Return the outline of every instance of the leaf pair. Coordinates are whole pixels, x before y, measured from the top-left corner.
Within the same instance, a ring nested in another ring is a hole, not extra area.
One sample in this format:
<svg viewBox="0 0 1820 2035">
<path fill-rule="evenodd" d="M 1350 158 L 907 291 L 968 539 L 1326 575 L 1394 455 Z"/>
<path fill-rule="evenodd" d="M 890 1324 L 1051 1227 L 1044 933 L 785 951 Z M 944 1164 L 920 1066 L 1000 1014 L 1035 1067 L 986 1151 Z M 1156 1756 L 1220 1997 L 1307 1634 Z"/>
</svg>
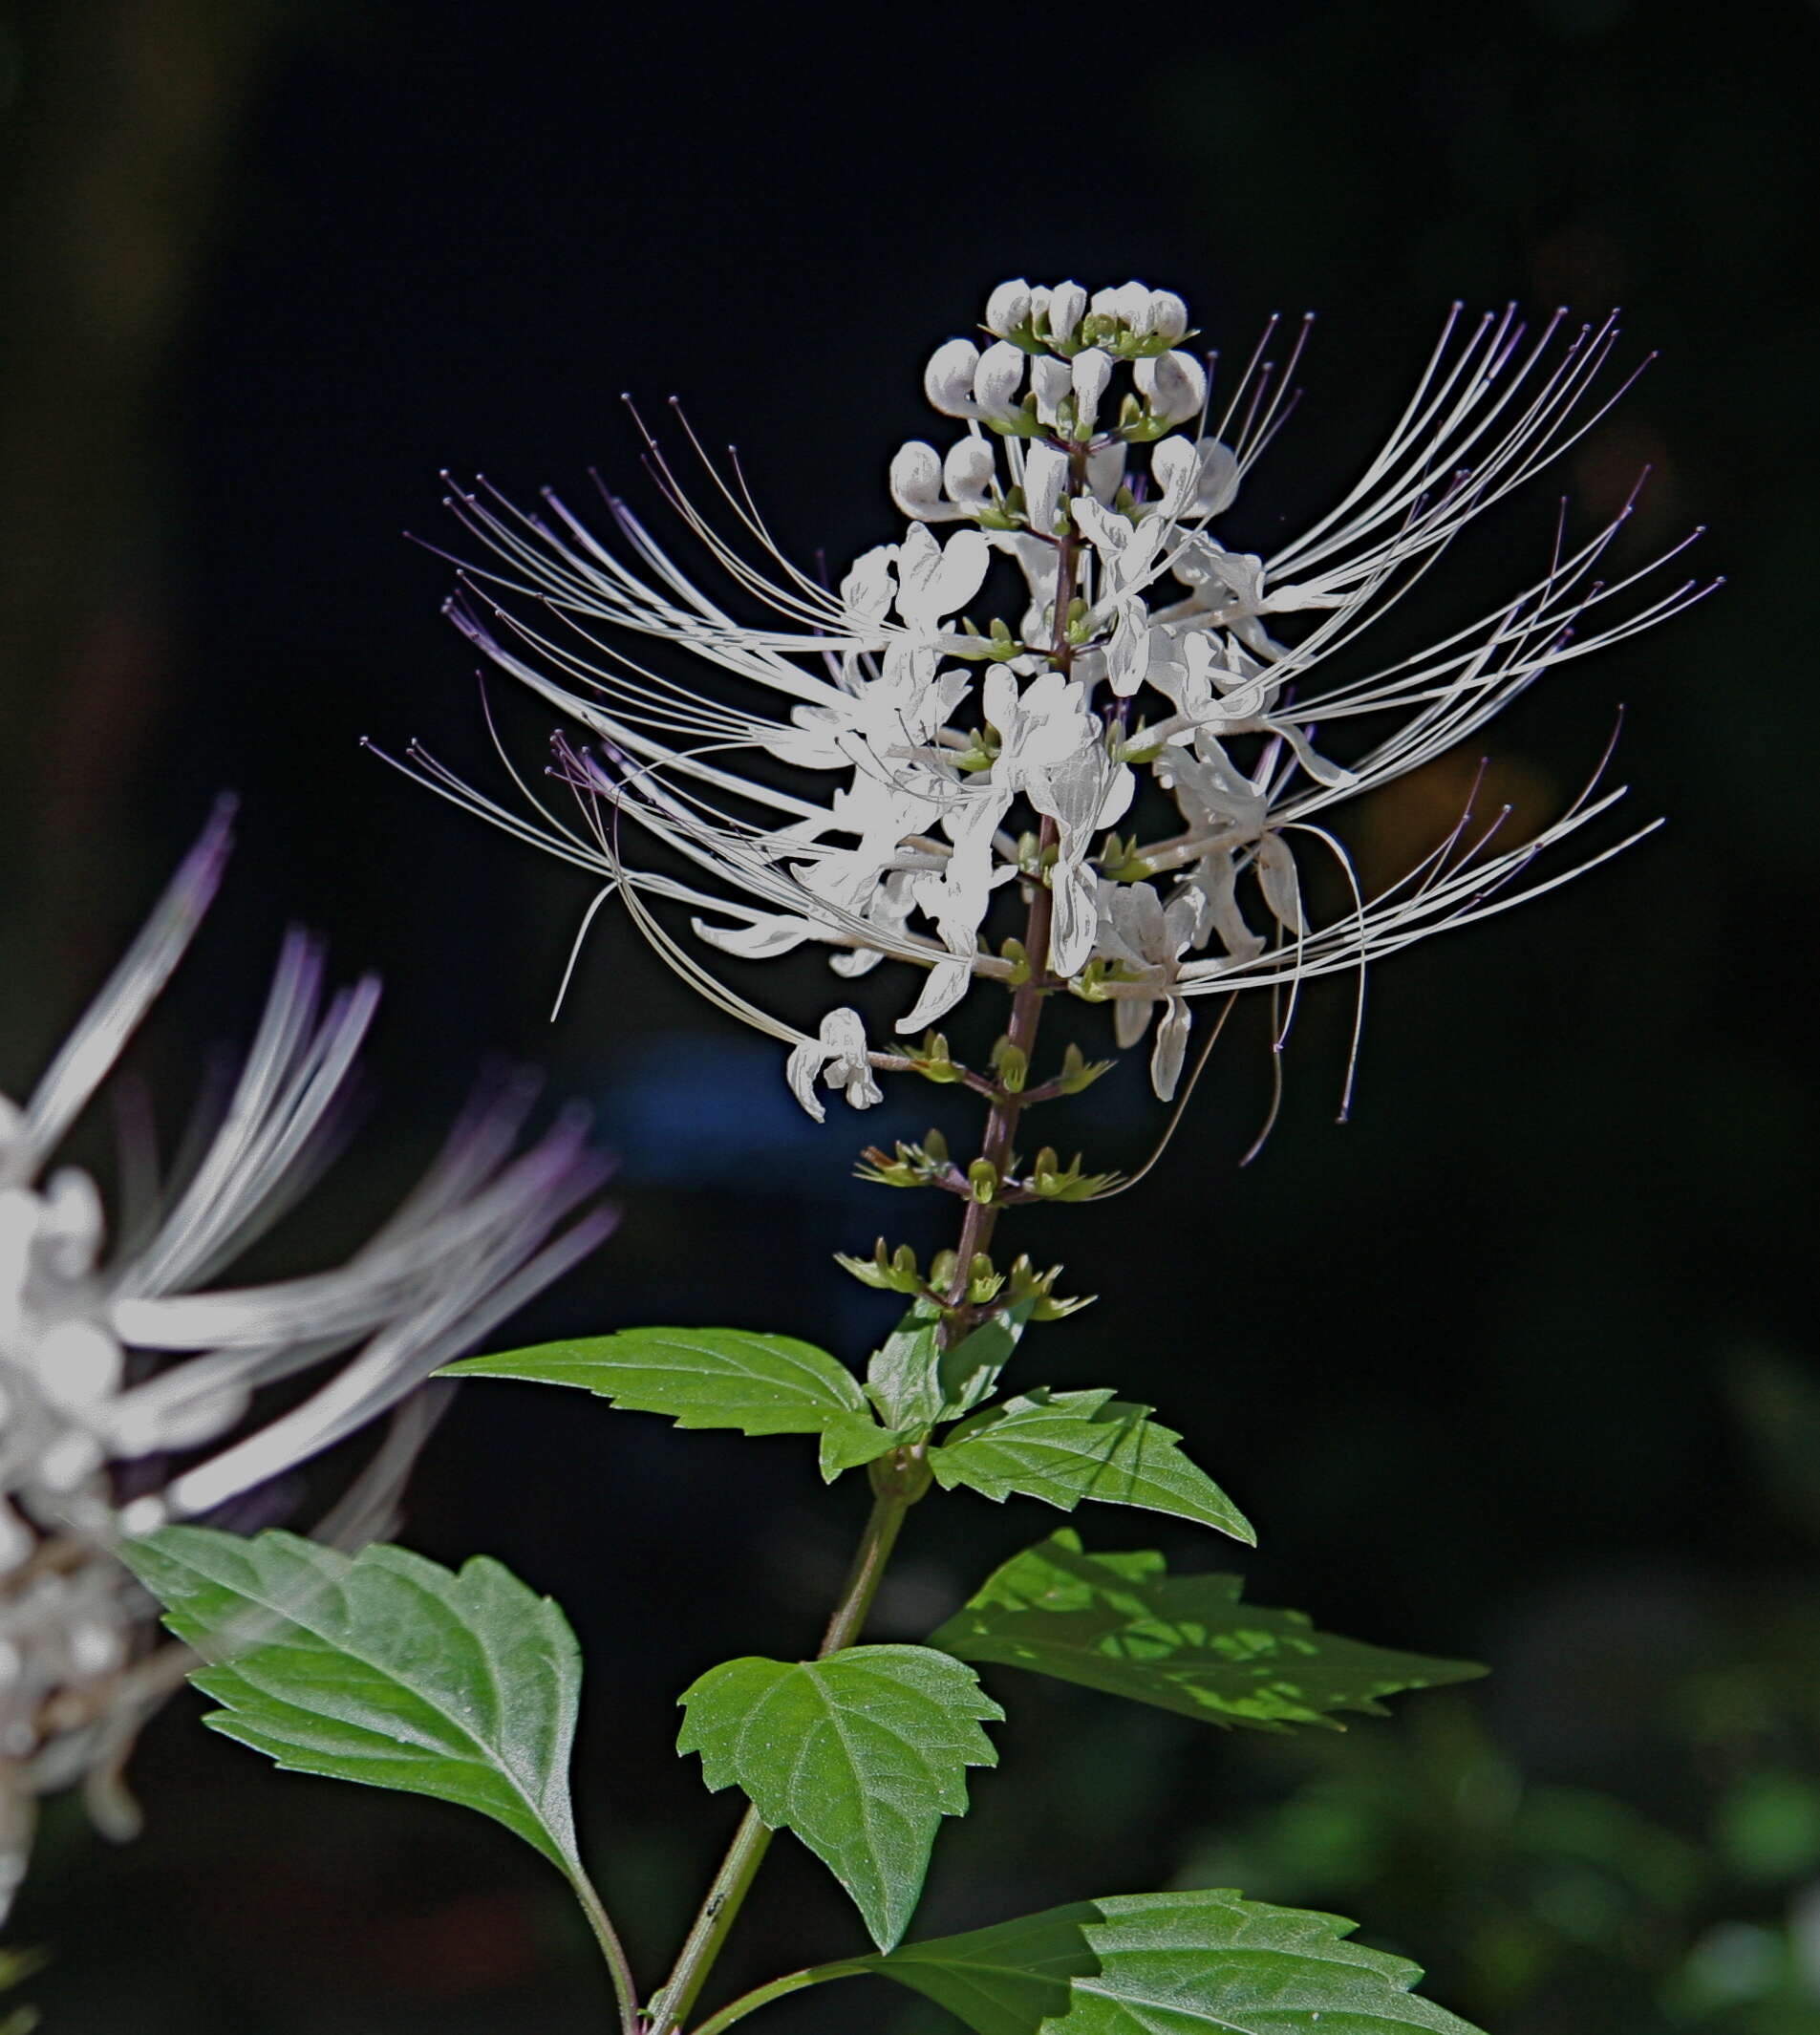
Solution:
<svg viewBox="0 0 1820 2035">
<path fill-rule="evenodd" d="M 580 1690 L 580 1652 L 562 1612 L 484 1556 L 454 1573 L 396 1547 L 372 1546 L 353 1558 L 278 1530 L 249 1539 L 211 1530 L 173 1526 L 128 1547 L 132 1569 L 163 1604 L 169 1627 L 210 1661 L 190 1679 L 222 1705 L 205 1722 L 289 1769 L 421 1793 L 482 1811 L 532 1844 L 576 1886 L 586 1882 L 575 1841 L 567 1780 Z M 889 1644 L 850 1648 L 812 1663 L 740 1659 L 711 1670 L 689 1689 L 679 1751 L 699 1751 L 708 1787 L 739 1786 L 770 1827 L 793 1829 L 848 1889 L 881 1949 L 897 1943 L 914 1909 L 941 1815 L 966 1812 L 965 1768 L 996 1764 L 980 1724 L 1003 1718 L 970 1668 L 945 1651 Z"/>
<path fill-rule="evenodd" d="M 753 1435 L 796 1432 L 820 1435 L 822 1473 L 827 1481 L 952 1420 L 960 1421 L 929 1453 L 930 1467 L 944 1488 L 966 1486 L 996 1501 L 1020 1493 L 1071 1511 L 1083 1498 L 1153 1510 L 1214 1528 L 1251 1545 L 1255 1535 L 1235 1506 L 1178 1447 L 1179 1434 L 1152 1419 L 1149 1408 L 1118 1401 L 1108 1389 L 1057 1392 L 1042 1387 L 972 1413 L 992 1390 L 1028 1318 L 1028 1301 L 991 1317 L 951 1350 L 941 1348 L 941 1309 L 924 1299 L 914 1306 L 873 1357 L 865 1387 L 830 1354 L 796 1339 L 726 1330 L 645 1329 L 463 1360 L 446 1368 L 449 1375 L 510 1378 L 582 1386 L 629 1410 L 668 1414 L 684 1428 L 729 1427 Z"/>
</svg>

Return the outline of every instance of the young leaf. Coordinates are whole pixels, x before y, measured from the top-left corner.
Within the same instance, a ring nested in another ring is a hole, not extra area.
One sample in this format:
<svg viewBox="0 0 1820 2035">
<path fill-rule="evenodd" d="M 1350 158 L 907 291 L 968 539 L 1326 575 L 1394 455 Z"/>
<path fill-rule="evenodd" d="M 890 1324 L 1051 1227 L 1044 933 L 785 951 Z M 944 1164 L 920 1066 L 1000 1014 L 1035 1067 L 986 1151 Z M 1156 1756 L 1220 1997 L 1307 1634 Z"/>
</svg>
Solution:
<svg viewBox="0 0 1820 2035">
<path fill-rule="evenodd" d="M 225 1707 L 204 1718 L 215 1729 L 270 1756 L 281 1767 L 426 1794 L 479 1810 L 518 1833 L 570 1876 L 579 1871 L 567 1780 L 582 1673 L 578 1646 L 562 1612 L 487 1557 L 475 1557 L 457 1574 L 397 1547 L 371 1546 L 353 1557 L 281 1531 L 251 1537 L 180 1525 L 128 1544 L 123 1558 L 163 1606 L 169 1629 L 211 1660 L 189 1680 Z"/>
<path fill-rule="evenodd" d="M 584 1387 L 626 1409 L 671 1415 L 680 1428 L 735 1428 L 749 1435 L 819 1432 L 848 1416 L 867 1417 L 867 1402 L 857 1381 L 834 1357 L 815 1346 L 787 1337 L 717 1329 L 648 1328 L 466 1359 L 444 1367 L 441 1376 L 518 1379 Z"/>
<path fill-rule="evenodd" d="M 1036 1497 L 1069 1511 L 1083 1498 L 1154 1510 L 1215 1528 L 1252 1546 L 1256 1536 L 1228 1497 L 1175 1446 L 1180 1435 L 1150 1419 L 1148 1408 L 1115 1401 L 1108 1389 L 1056 1392 L 1038 1388 L 988 1409 L 958 1426 L 930 1457 L 932 1473 L 946 1489 L 962 1483 L 999 1502 L 1014 1492 Z"/>
<path fill-rule="evenodd" d="M 881 1427 L 869 1412 L 863 1414 L 831 1416 L 822 1431 L 819 1465 L 824 1481 L 831 1483 L 846 1470 L 870 1462 L 909 1439 L 918 1430 L 910 1428 L 898 1430 Z"/>
<path fill-rule="evenodd" d="M 927 1995 L 983 2035 L 1479 2035 L 1469 2024 L 1408 1990 L 1423 1975 L 1415 1964 L 1346 1940 L 1356 1924 L 1338 1917 L 1251 1902 L 1229 1889 L 1106 1898 L 1075 1904 L 969 1934 L 915 1943 L 862 1962 L 866 1967 Z"/>
<path fill-rule="evenodd" d="M 938 1360 L 937 1380 L 942 1401 L 940 1416 L 949 1419 L 967 1413 L 988 1396 L 1017 1343 L 1036 1306 L 1035 1295 L 995 1313 Z"/>
<path fill-rule="evenodd" d="M 1297 1723 L 1342 1728 L 1329 1713 L 1341 1709 L 1382 1714 L 1385 1695 L 1475 1679 L 1485 1671 L 1475 1664 L 1394 1652 L 1317 1631 L 1304 1614 L 1240 1605 L 1241 1578 L 1224 1574 L 1170 1577 L 1160 1553 L 1086 1554 L 1074 1532 L 1065 1530 L 999 1567 L 964 1609 L 933 1634 L 929 1643 L 969 1660 L 1019 1666 L 1216 1724 L 1280 1730 Z"/>
<path fill-rule="evenodd" d="M 939 1343 L 942 1313 L 935 1301 L 919 1297 L 869 1361 L 866 1393 L 887 1428 L 929 1427 L 940 1417 L 945 1400 L 940 1376 L 941 1353 Z"/>
<path fill-rule="evenodd" d="M 941 1815 L 966 1813 L 965 1767 L 996 1765 L 996 1754 L 979 1724 L 1005 1714 L 978 1686 L 976 1674 L 947 1655 L 909 1645 L 867 1645 L 799 1664 L 749 1657 L 714 1667 L 685 1691 L 678 1752 L 699 1752 L 708 1788 L 740 1787 L 768 1827 L 791 1829 L 825 1862 L 854 1899 L 876 1944 L 887 1950 L 898 1941 L 915 1908 Z"/>
</svg>

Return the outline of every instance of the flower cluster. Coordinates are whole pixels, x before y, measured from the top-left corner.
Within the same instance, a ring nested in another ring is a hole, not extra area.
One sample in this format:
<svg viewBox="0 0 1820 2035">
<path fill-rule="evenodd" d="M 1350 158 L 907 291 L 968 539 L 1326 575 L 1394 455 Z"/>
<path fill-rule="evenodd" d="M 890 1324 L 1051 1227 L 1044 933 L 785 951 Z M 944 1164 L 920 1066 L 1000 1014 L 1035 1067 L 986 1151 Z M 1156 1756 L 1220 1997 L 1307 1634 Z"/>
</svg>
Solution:
<svg viewBox="0 0 1820 2035">
<path fill-rule="evenodd" d="M 479 1100 L 415 1190 L 346 1265 L 310 1275 L 234 1289 L 213 1284 L 222 1269 L 289 1207 L 325 1163 L 378 988 L 371 977 L 325 999 L 321 950 L 301 934 L 287 940 L 259 1031 L 211 1135 L 191 1141 L 192 1162 L 131 1217 L 110 1251 L 100 1191 L 85 1171 L 46 1167 L 183 953 L 214 893 L 229 846 L 230 809 L 222 806 L 138 938 L 22 1107 L 0 1096 L 0 1902 L 18 1860 L 31 1796 L 97 1761 L 146 1706 L 131 1672 L 148 1618 L 144 1599 L 106 1552 L 119 1537 L 224 1506 L 394 1408 L 435 1370 L 594 1246 L 610 1223 L 605 1211 L 578 1212 L 604 1172 L 573 1115 L 513 1156 L 533 1092 L 522 1082 Z M 258 1390 L 340 1360 L 332 1376 L 269 1418 L 259 1414 Z M 382 1456 L 365 1498 L 381 1507 L 402 1468 L 396 1448 Z M 156 1165 L 141 1147 L 134 1170 Z"/>
<path fill-rule="evenodd" d="M 590 742 L 558 738 L 556 772 L 579 797 L 578 816 L 499 806 L 413 746 L 403 761 L 439 790 L 605 879 L 674 964 L 724 1007 L 789 1042 L 792 1085 L 814 1113 L 817 1074 L 860 1105 L 877 1097 L 869 1069 L 905 1060 L 867 1048 L 856 1015 L 839 1010 L 812 1039 L 726 988 L 651 911 L 655 901 L 686 907 L 698 940 L 741 959 L 764 959 L 817 941 L 847 977 L 892 957 L 925 973 L 897 1030 L 914 1035 L 938 1022 L 981 976 L 1113 1002 L 1123 1046 L 1155 1029 L 1152 1081 L 1166 1100 L 1180 1081 L 1193 1000 L 1348 971 L 1564 881 L 1531 865 L 1622 795 L 1595 784 L 1536 837 L 1515 845 L 1467 816 L 1396 883 L 1364 896 L 1330 814 L 1465 739 L 1539 675 L 1671 614 L 1705 590 L 1690 581 L 1622 601 L 1660 563 L 1602 581 L 1601 563 L 1630 508 L 1574 547 L 1558 540 L 1529 585 L 1427 649 L 1375 664 L 1360 642 L 1367 626 L 1430 568 L 1464 525 L 1576 441 L 1622 390 L 1604 390 L 1617 326 L 1527 330 L 1513 310 L 1467 323 L 1456 307 L 1390 439 L 1336 507 L 1266 556 L 1227 546 L 1213 530 L 1288 415 L 1306 323 L 1280 373 L 1258 351 L 1217 413 L 1182 299 L 1134 283 L 1096 292 L 1011 281 L 991 293 L 980 337 L 940 345 L 924 375 L 931 405 L 962 427 L 947 445 L 911 441 L 890 462 L 890 492 L 909 527 L 825 587 L 775 546 L 738 469 L 700 456 L 720 514 L 698 508 L 653 439 L 648 461 L 671 505 L 728 583 L 707 591 L 618 496 L 605 497 L 615 543 L 550 496 L 527 513 L 482 482 L 451 504 L 491 556 L 468 568 L 451 614 L 487 657 L 591 733 Z M 1047 894 L 1041 953 L 990 942 L 987 925 L 999 893 Z M 1311 852 L 1334 858 L 1343 908 L 1317 924 L 1304 880 Z M 654 868 L 629 861 L 622 819 L 663 848 Z"/>
</svg>

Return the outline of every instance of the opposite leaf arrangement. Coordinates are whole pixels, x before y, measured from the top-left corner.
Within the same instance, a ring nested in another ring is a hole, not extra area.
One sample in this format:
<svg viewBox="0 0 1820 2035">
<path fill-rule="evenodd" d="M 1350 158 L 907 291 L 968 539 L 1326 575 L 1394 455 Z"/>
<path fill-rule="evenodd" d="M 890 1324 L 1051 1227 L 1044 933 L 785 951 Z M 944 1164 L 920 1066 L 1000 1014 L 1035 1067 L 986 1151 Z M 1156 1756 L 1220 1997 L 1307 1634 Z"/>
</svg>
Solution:
<svg viewBox="0 0 1820 2035">
<path fill-rule="evenodd" d="M 1460 741 L 1541 674 L 1687 605 L 1691 582 L 1603 620 L 1642 576 L 1595 577 L 1624 514 L 1574 549 L 1557 537 L 1537 576 L 1480 622 L 1375 670 L 1356 651 L 1369 621 L 1434 566 L 1461 528 L 1591 427 L 1617 328 L 1527 334 L 1513 312 L 1446 329 L 1387 445 L 1337 508 L 1268 558 L 1227 548 L 1211 531 L 1295 400 L 1260 348 L 1217 418 L 1182 300 L 1135 283 L 1098 292 L 1010 283 L 991 294 L 982 347 L 953 339 L 928 364 L 930 400 L 965 430 L 946 450 L 912 442 L 891 463 L 891 493 L 910 528 L 826 587 L 778 551 L 738 469 L 702 461 L 728 528 L 694 506 L 653 439 L 648 466 L 727 585 L 704 591 L 620 499 L 605 498 L 613 542 L 562 506 L 525 514 L 482 486 L 453 503 L 490 556 L 465 570 L 453 616 L 484 653 L 587 731 L 554 745 L 573 816 L 498 805 L 412 748 L 405 767 L 507 829 L 598 875 L 665 960 L 719 1006 L 785 1043 L 788 1084 L 819 1120 L 824 1085 L 867 1107 L 886 1072 L 968 1087 L 985 1107 L 978 1151 L 956 1161 L 940 1136 L 862 1155 L 865 1178 L 958 1200 L 956 1242 L 925 1266 L 907 1245 L 841 1262 L 909 1306 L 860 1376 L 834 1355 L 790 1337 L 705 1328 L 634 1329 L 445 1364 L 443 1374 L 563 1384 L 688 1427 L 813 1438 L 824 1480 L 864 1471 L 872 1510 L 815 1660 L 729 1660 L 683 1690 L 679 1749 L 748 1807 L 665 1983 L 648 1997 L 579 1857 L 567 1785 L 581 1660 L 562 1612 L 483 1556 L 452 1573 L 402 1550 L 170 1523 L 123 1549 L 220 1706 L 209 1722 L 289 1768 L 401 1789 L 477 1808 L 537 1847 L 572 1885 L 603 1949 L 624 2035 L 713 2034 L 795 1990 L 870 1974 L 924 1994 L 981 2035 L 1456 2031 L 1467 2024 L 1410 1991 L 1415 1967 L 1348 1941 L 1351 1923 L 1210 1890 L 1101 1897 L 944 1939 L 905 1942 L 942 1818 L 966 1813 L 968 1768 L 992 1766 L 1003 1710 L 976 1671 L 1018 1667 L 1218 1724 L 1282 1732 L 1481 1671 L 1329 1636 L 1300 1614 L 1248 1606 L 1232 1574 L 1170 1574 L 1162 1553 L 1093 1552 L 1070 1527 L 1005 1563 L 922 1645 L 867 1643 L 867 1614 L 910 1510 L 935 1491 L 1151 1510 L 1252 1543 L 1247 1520 L 1150 1409 L 1101 1389 L 1000 1384 L 1030 1332 L 1076 1309 L 1026 1257 L 995 1261 L 992 1239 L 1005 1208 L 1103 1198 L 1122 1183 L 1016 1146 L 1025 1110 L 1081 1091 L 1106 1070 L 1073 1045 L 1042 1073 L 1037 1035 L 1055 997 L 1113 1005 L 1119 1049 L 1154 1031 L 1149 1072 L 1160 1098 L 1179 1094 L 1195 999 L 1269 989 L 1280 1047 L 1302 981 L 1366 963 L 1552 886 L 1531 865 L 1621 796 L 1593 787 L 1531 842 L 1509 846 L 1467 813 L 1402 879 L 1368 898 L 1328 815 Z M 696 2003 L 778 1830 L 819 1855 L 851 1896 L 876 1952 L 785 1974 L 700 2019 Z M 901 1051 L 877 1050 L 847 1006 L 804 1032 L 724 984 L 659 913 L 679 905 L 706 947 L 752 963 L 819 941 L 848 978 L 889 957 L 922 972 Z M 974 1066 L 932 1029 L 982 980 L 1011 997 L 1004 1032 Z M 1339 910 L 1317 924 L 1311 850 L 1328 859 Z M 621 853 L 628 830 L 643 830 L 653 867 Z"/>
</svg>

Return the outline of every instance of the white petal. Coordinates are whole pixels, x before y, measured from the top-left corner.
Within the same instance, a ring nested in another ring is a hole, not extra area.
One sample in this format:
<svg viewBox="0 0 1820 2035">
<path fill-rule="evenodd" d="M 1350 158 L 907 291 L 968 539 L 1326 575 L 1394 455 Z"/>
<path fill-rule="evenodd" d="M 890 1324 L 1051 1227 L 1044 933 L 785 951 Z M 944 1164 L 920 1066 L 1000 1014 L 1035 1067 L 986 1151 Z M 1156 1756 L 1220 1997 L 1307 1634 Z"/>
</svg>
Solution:
<svg viewBox="0 0 1820 2035">
<path fill-rule="evenodd" d="M 935 632 L 944 618 L 956 614 L 977 592 L 990 563 L 990 546 L 975 529 L 958 530 L 942 547 L 920 524 L 907 538 L 900 551 L 897 611 L 913 630 Z"/>
<path fill-rule="evenodd" d="M 1138 360 L 1133 369 L 1134 385 L 1146 401 L 1153 416 L 1165 424 L 1176 424 L 1199 416 L 1207 398 L 1206 370 L 1193 355 L 1175 352 Z"/>
<path fill-rule="evenodd" d="M 1197 445 L 1203 465 L 1190 513 L 1197 517 L 1211 517 L 1222 513 L 1235 500 L 1241 478 L 1236 458 L 1230 448 L 1213 438 L 1203 438 Z"/>
<path fill-rule="evenodd" d="M 1194 446 L 1187 439 L 1177 436 L 1165 439 L 1154 446 L 1151 456 L 1151 473 L 1162 491 L 1161 512 L 1172 519 L 1183 515 L 1190 503 L 1199 482 L 1201 462 Z"/>
<path fill-rule="evenodd" d="M 789 953 L 814 934 L 815 929 L 807 919 L 782 915 L 753 920 L 752 924 L 724 928 L 695 916 L 690 923 L 696 936 L 713 947 L 745 959 L 769 959 Z"/>
<path fill-rule="evenodd" d="M 1188 307 L 1180 296 L 1168 291 L 1152 291 L 1142 327 L 1146 334 L 1160 336 L 1172 343 L 1184 336 L 1189 324 Z"/>
<path fill-rule="evenodd" d="M 1088 453 L 1086 462 L 1087 477 L 1095 499 L 1108 508 L 1114 503 L 1120 486 L 1124 483 L 1127 448 L 1124 439 L 1116 439 Z"/>
<path fill-rule="evenodd" d="M 1026 356 L 1021 349 L 1002 339 L 987 349 L 979 358 L 973 379 L 974 396 L 982 413 L 990 418 L 1008 421 L 1016 416 Z"/>
<path fill-rule="evenodd" d="M 1070 341 L 1088 305 L 1087 292 L 1080 286 L 1070 280 L 1058 285 L 1050 293 L 1048 304 L 1048 333 L 1053 342 L 1064 344 Z"/>
<path fill-rule="evenodd" d="M 1041 355 L 1032 359 L 1030 367 L 1031 388 L 1036 397 L 1038 419 L 1043 425 L 1053 428 L 1059 423 L 1059 405 L 1071 392 L 1073 384 L 1067 362 L 1050 355 Z"/>
<path fill-rule="evenodd" d="M 825 1109 L 815 1091 L 815 1085 L 825 1058 L 818 1040 L 805 1040 L 791 1050 L 786 1060 L 785 1079 L 793 1094 L 805 1111 L 818 1123 L 825 1122 Z"/>
<path fill-rule="evenodd" d="M 1069 462 L 1066 455 L 1052 445 L 1039 442 L 1032 445 L 1026 455 L 1024 484 L 1027 522 L 1032 531 L 1046 536 L 1054 534 L 1061 493 L 1067 478 Z"/>
<path fill-rule="evenodd" d="M 978 350 L 968 340 L 957 338 L 944 343 L 931 356 L 926 369 L 924 387 L 927 399 L 937 410 L 948 416 L 964 417 L 972 414 L 971 395 L 974 373 L 979 357 Z"/>
<path fill-rule="evenodd" d="M 880 628 L 896 591 L 892 572 L 899 549 L 894 546 L 879 546 L 859 556 L 842 581 L 840 592 L 842 605 L 855 634 L 867 637 Z"/>
<path fill-rule="evenodd" d="M 1054 899 L 1049 965 L 1058 975 L 1069 976 L 1079 973 L 1091 957 L 1097 927 L 1097 904 L 1094 878 L 1080 866 L 1058 863 L 1052 872 L 1051 887 Z"/>
<path fill-rule="evenodd" d="M 1100 404 L 1111 378 L 1113 364 L 1111 357 L 1100 348 L 1081 351 L 1071 362 L 1072 387 L 1076 404 L 1078 432 L 1081 435 L 1091 432 L 1098 416 Z"/>
<path fill-rule="evenodd" d="M 1186 998 L 1173 996 L 1168 999 L 1167 1014 L 1158 1031 L 1152 1057 L 1150 1072 L 1154 1092 L 1166 1103 L 1173 1100 L 1181 1077 L 1191 1021 Z"/>
<path fill-rule="evenodd" d="M 996 475 L 996 463 L 992 445 L 984 439 L 966 436 L 951 446 L 942 462 L 942 480 L 949 497 L 955 503 L 972 506 L 984 503 Z"/>
<path fill-rule="evenodd" d="M 1256 844 L 1256 865 L 1260 888 L 1271 911 L 1288 931 L 1304 935 L 1308 930 L 1301 905 L 1298 878 L 1293 852 L 1279 834 L 1267 831 Z"/>
<path fill-rule="evenodd" d="M 1028 322 L 1031 311 L 1030 284 L 1021 278 L 1002 283 L 993 289 L 988 298 L 983 322 L 988 330 L 1002 337 Z"/>
<path fill-rule="evenodd" d="M 971 970 L 966 961 L 939 961 L 931 970 L 922 992 L 912 1009 L 897 1021 L 895 1029 L 901 1034 L 911 1034 L 927 1029 L 963 998 L 970 983 Z"/>
<path fill-rule="evenodd" d="M 934 447 L 924 441 L 908 441 L 892 459 L 889 473 L 889 488 L 894 503 L 905 515 L 917 519 L 943 512 L 941 490 L 942 461 Z"/>
<path fill-rule="evenodd" d="M 1148 1027 L 1154 1009 L 1153 1000 L 1133 996 L 1121 996 L 1113 1000 L 1114 1039 L 1119 1050 L 1128 1050 L 1141 1040 Z"/>
</svg>

